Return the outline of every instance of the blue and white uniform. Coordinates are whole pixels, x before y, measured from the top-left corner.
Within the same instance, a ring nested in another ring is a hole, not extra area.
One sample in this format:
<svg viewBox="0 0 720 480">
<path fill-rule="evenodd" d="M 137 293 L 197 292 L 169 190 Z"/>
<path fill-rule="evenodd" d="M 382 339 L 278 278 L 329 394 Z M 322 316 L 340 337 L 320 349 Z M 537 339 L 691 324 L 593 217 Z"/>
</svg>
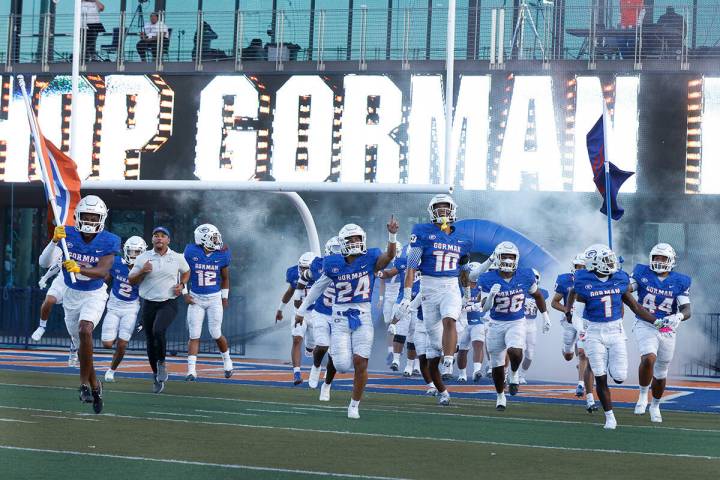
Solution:
<svg viewBox="0 0 720 480">
<path fill-rule="evenodd" d="M 100 322 L 108 296 L 106 286 L 103 278 L 91 278 L 81 274 L 75 274 L 76 282 L 71 284 L 69 272 L 63 269 L 64 282 L 68 286 L 63 296 L 63 305 L 67 330 L 76 341 L 75 345 L 79 345 L 79 321 L 91 321 L 95 327 Z M 81 267 L 96 267 L 103 256 L 120 254 L 120 238 L 104 229 L 95 235 L 90 242 L 86 242 L 81 233 L 74 227 L 66 227 L 66 242 L 70 257 Z M 60 246 L 51 242 L 41 256 L 41 264 L 43 261 L 42 257 L 53 258 L 57 255 L 56 250 L 60 250 Z"/>
<path fill-rule="evenodd" d="M 187 323 L 190 340 L 200 339 L 203 322 L 206 315 L 208 320 L 208 329 L 211 336 L 215 341 L 223 335 L 221 330 L 223 315 L 221 292 L 221 270 L 229 266 L 231 262 L 231 252 L 227 249 L 216 250 L 206 253 L 202 246 L 195 244 L 188 244 L 184 251 L 184 257 L 190 268 L 189 293 L 194 303 L 189 305 L 187 309 Z"/>
<path fill-rule="evenodd" d="M 301 288 L 299 267 L 297 264 L 290 267 L 286 270 L 286 281 L 295 291 L 293 298 L 293 304 L 297 301 L 302 301 L 311 287 L 315 281 L 310 281 L 304 284 L 305 286 Z M 293 318 L 290 324 L 291 332 L 291 336 L 296 337 L 300 337 L 304 339 L 307 348 L 312 349 L 315 345 L 313 320 L 314 315 L 308 315 L 301 324 L 296 325 Z M 307 310 L 311 312 L 314 312 L 314 305 L 311 305 Z"/>
<path fill-rule="evenodd" d="M 631 283 L 637 294 L 639 303 L 659 319 L 678 312 L 680 306 L 690 303 L 689 292 L 691 284 L 691 278 L 686 275 L 672 271 L 665 277 L 661 277 L 646 265 L 640 264 L 634 268 L 631 278 Z M 676 340 L 676 334 L 661 334 L 657 328 L 640 318 L 636 318 L 633 331 L 640 355 L 656 354 L 653 376 L 658 379 L 665 379 L 669 369 L 669 365 L 674 355 Z"/>
<path fill-rule="evenodd" d="M 349 371 L 353 364 L 353 355 L 369 358 L 372 347 L 374 332 L 371 314 L 372 289 L 375 279 L 375 268 L 378 259 L 382 254 L 381 249 L 371 248 L 364 254 L 356 256 L 351 263 L 347 263 L 345 257 L 339 254 L 328 255 L 323 261 L 323 275 L 314 284 L 297 313 L 306 318 L 311 307 L 330 285 L 334 286 L 331 339 L 330 352 L 335 366 L 339 372 Z"/>
<path fill-rule="evenodd" d="M 573 304 L 572 323 L 568 322 L 565 315 L 561 314 L 560 324 L 563 328 L 563 346 L 562 350 L 564 354 L 574 353 L 576 345 L 578 349 L 584 349 L 585 345 L 584 339 L 587 326 L 587 321 L 579 317 L 578 313 L 582 307 L 577 303 Z M 567 305 L 570 291 L 574 286 L 575 277 L 573 273 L 566 273 L 558 275 L 556 279 L 554 292 L 561 295 L 563 299 L 562 301 L 563 305 Z"/>
<path fill-rule="evenodd" d="M 531 360 L 534 358 L 534 353 L 536 344 L 537 332 L 537 325 L 536 321 L 538 316 L 538 310 L 535 299 L 531 296 L 528 296 L 525 300 L 526 337 L 525 346 L 523 353 L 524 358 Z M 549 292 L 543 288 L 538 288 L 545 300 L 547 300 L 549 296 Z"/>
<path fill-rule="evenodd" d="M 384 294 L 382 306 L 383 319 L 386 325 L 392 321 L 397 297 L 404 281 L 405 273 L 407 266 L 407 256 L 401 256 L 394 259 L 386 269 L 396 268 L 399 271 L 396 275 L 388 279 L 381 279 L 380 281 L 384 282 Z"/>
<path fill-rule="evenodd" d="M 121 257 L 116 256 L 109 274 L 112 280 L 111 291 L 106 307 L 106 312 L 102 327 L 101 338 L 103 342 L 111 342 L 118 338 L 129 341 L 135 327 L 140 306 L 138 290 L 138 286 L 131 286 L 128 279 L 130 268 Z"/>
<path fill-rule="evenodd" d="M 622 321 L 624 308 L 622 298 L 623 294 L 629 289 L 630 279 L 626 272 L 619 271 L 608 277 L 601 279 L 595 273 L 584 270 L 575 271 L 574 288 L 577 297 L 585 303 L 583 318 L 588 321 L 588 325 L 585 342 L 585 351 L 595 376 L 602 376 L 608 374 L 618 383 L 624 381 L 627 377 L 627 369 L 628 365 L 626 339 Z"/>
<path fill-rule="evenodd" d="M 460 350 L 470 350 L 472 343 L 478 341 L 485 342 L 487 330 L 485 315 L 483 312 L 475 311 L 470 311 L 461 315 L 466 318 L 467 327 L 462 332 L 458 334 L 458 344 Z M 477 299 L 481 292 L 481 286 L 476 286 L 471 289 L 471 299 Z"/>
<path fill-rule="evenodd" d="M 67 287 L 64 280 L 64 276 L 62 273 L 62 265 L 63 257 L 60 249 L 55 249 L 53 263 L 50 265 L 48 270 L 42 278 L 40 282 L 42 284 L 40 288 L 45 288 L 44 285 L 47 280 L 55 276 L 46 294 L 48 296 L 53 296 L 56 300 L 56 305 L 62 305 L 63 298 Z"/>
<path fill-rule="evenodd" d="M 499 367 L 505 365 L 505 353 L 508 348 L 525 349 L 526 341 L 525 303 L 527 298 L 538 289 L 534 273 L 530 268 L 519 268 L 514 272 L 512 277 L 508 279 L 503 278 L 497 270 L 489 271 L 479 276 L 478 283 L 483 293 L 483 297 L 487 297 L 494 284 L 500 285 L 500 290 L 495 296 L 491 307 L 486 338 L 486 343 L 492 367 Z"/>
<path fill-rule="evenodd" d="M 457 233 L 452 226 L 450 233 L 443 232 L 438 225 L 430 223 L 414 225 L 410 239 L 410 250 L 408 254 L 408 268 L 417 268 L 421 272 L 420 289 L 424 320 L 429 342 L 427 353 L 428 358 L 436 358 L 442 355 L 442 318 L 458 320 L 462 311 L 462 296 L 458 286 L 458 278 L 462 267 L 460 262 L 465 262 L 470 252 L 471 240 Z"/>
<path fill-rule="evenodd" d="M 398 334 L 405 335 L 407 343 L 414 344 L 417 355 L 426 355 L 427 343 L 427 334 L 423 319 L 421 303 L 421 299 L 418 295 L 420 288 L 420 283 L 421 273 L 416 271 L 411 290 L 411 302 L 409 312 L 405 319 L 401 318 L 398 323 Z M 404 297 L 404 288 L 401 288 L 397 295 L 396 306 L 393 311 L 393 316 L 395 316 L 398 310 L 397 308 Z M 399 330 L 404 323 L 403 330 Z M 399 333 L 402 331 L 407 333 Z"/>
<path fill-rule="evenodd" d="M 330 334 L 332 319 L 332 309 L 334 298 L 334 285 L 329 285 L 323 293 L 314 303 L 311 316 L 312 320 L 312 329 L 315 345 L 323 347 L 330 347 Z M 310 268 L 313 279 L 318 279 L 322 277 L 323 257 L 316 257 L 311 264 Z"/>
</svg>

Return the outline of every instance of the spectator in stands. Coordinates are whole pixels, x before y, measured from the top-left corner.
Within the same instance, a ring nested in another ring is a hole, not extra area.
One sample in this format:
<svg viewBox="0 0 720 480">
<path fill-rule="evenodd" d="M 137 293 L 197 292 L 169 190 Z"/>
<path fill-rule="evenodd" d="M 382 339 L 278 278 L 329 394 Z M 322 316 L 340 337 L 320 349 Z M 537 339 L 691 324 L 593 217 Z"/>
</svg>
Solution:
<svg viewBox="0 0 720 480">
<path fill-rule="evenodd" d="M 248 47 L 242 49 L 242 59 L 245 60 L 256 61 L 260 61 L 267 60 L 267 54 L 263 44 L 262 40 L 258 38 L 255 38 L 250 41 L 250 43 Z"/>
<path fill-rule="evenodd" d="M 137 51 L 142 61 L 148 61 L 148 53 L 155 59 L 157 56 L 157 44 L 159 35 L 163 35 L 167 46 L 167 41 L 169 38 L 169 32 L 167 26 L 159 23 L 159 15 L 155 12 L 150 15 L 150 23 L 145 25 L 143 30 L 140 33 L 140 39 L 136 46 Z"/>
<path fill-rule="evenodd" d="M 104 11 L 105 5 L 98 0 L 83 0 L 81 4 L 81 9 L 82 27 L 86 29 L 85 52 L 84 56 L 86 61 L 97 60 L 96 46 L 97 38 L 100 33 L 106 31 L 100 20 L 100 12 Z"/>
<path fill-rule="evenodd" d="M 683 37 L 687 30 L 684 18 L 682 15 L 676 13 L 673 6 L 668 6 L 665 13 L 658 18 L 657 25 L 662 28 L 662 34 L 666 43 L 666 50 L 665 55 L 669 54 L 672 56 L 679 55 L 682 48 Z"/>
<path fill-rule="evenodd" d="M 224 60 L 228 58 L 227 54 L 223 50 L 211 48 L 211 41 L 217 39 L 218 35 L 206 21 L 203 21 L 202 52 L 202 60 Z M 197 31 L 193 38 L 193 45 L 192 56 L 193 60 L 196 60 L 197 39 Z"/>
</svg>

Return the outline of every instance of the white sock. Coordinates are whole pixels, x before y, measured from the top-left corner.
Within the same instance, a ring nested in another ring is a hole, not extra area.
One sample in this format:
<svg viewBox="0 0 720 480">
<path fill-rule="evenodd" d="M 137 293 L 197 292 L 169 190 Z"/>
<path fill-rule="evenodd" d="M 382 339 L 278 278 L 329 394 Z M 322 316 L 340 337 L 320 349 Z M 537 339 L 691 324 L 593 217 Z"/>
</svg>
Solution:
<svg viewBox="0 0 720 480">
<path fill-rule="evenodd" d="M 580 380 L 579 382 L 578 380 L 578 385 L 583 387 L 584 389 L 584 381 Z"/>
<path fill-rule="evenodd" d="M 439 392 L 440 396 L 449 396 L 449 393 L 447 389 L 441 392 Z"/>
<path fill-rule="evenodd" d="M 640 386 L 639 389 L 639 400 L 647 402 L 648 390 L 649 392 L 649 386 Z"/>
<path fill-rule="evenodd" d="M 462 368 L 464 369 L 459 369 L 459 376 L 461 377 L 465 377 L 467 376 L 466 372 L 466 368 Z"/>
<path fill-rule="evenodd" d="M 222 359 L 225 361 L 231 361 L 229 350 L 229 348 L 227 351 L 223 352 L 221 352 Z"/>
<path fill-rule="evenodd" d="M 357 408 L 359 407 L 360 400 L 356 400 L 358 401 L 351 399 L 350 403 L 350 407 Z"/>
<path fill-rule="evenodd" d="M 39 327 L 46 328 L 47 326 L 47 320 L 40 319 L 39 323 Z"/>
<path fill-rule="evenodd" d="M 293 367 L 293 372 L 296 373 L 297 373 L 301 371 L 301 368 L 299 367 Z"/>
<path fill-rule="evenodd" d="M 657 399 L 653 397 L 651 402 L 652 406 L 656 407 L 660 405 L 661 401 L 661 399 Z"/>
<path fill-rule="evenodd" d="M 195 373 L 196 371 L 196 366 L 197 356 L 195 355 L 188 355 L 187 359 L 188 363 L 188 373 Z"/>
<path fill-rule="evenodd" d="M 387 347 L 388 349 L 388 353 L 392 354 L 394 353 L 393 350 L 393 346 L 389 346 Z"/>
<path fill-rule="evenodd" d="M 393 353 L 393 363 L 395 363 L 399 364 L 400 362 L 400 353 Z"/>
<path fill-rule="evenodd" d="M 452 366 L 454 362 L 454 356 L 450 355 L 445 355 L 442 362 L 444 365 L 448 365 Z"/>
<path fill-rule="evenodd" d="M 419 359 L 416 358 L 414 361 L 413 365 L 413 369 L 415 370 L 419 370 L 420 368 L 420 363 Z"/>
<path fill-rule="evenodd" d="M 591 404 L 595 403 L 593 394 L 591 393 L 587 393 L 586 396 L 586 400 L 587 404 L 591 405 Z"/>
<path fill-rule="evenodd" d="M 433 382 L 429 382 L 427 385 L 428 388 L 435 388 L 435 386 Z"/>
<path fill-rule="evenodd" d="M 609 410 L 605 412 L 606 419 L 614 418 L 614 415 L 613 410 Z"/>
<path fill-rule="evenodd" d="M 111 369 L 108 370 L 114 374 L 116 371 L 116 369 L 109 368 Z"/>
<path fill-rule="evenodd" d="M 482 369 L 482 362 L 474 362 L 473 365 L 474 372 L 481 371 Z"/>
</svg>

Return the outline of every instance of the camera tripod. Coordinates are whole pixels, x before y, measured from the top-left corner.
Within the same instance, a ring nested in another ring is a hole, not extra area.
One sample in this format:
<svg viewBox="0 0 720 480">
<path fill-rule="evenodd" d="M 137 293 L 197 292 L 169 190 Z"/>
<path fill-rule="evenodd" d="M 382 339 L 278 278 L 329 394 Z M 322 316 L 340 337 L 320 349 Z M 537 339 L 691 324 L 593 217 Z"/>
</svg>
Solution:
<svg viewBox="0 0 720 480">
<path fill-rule="evenodd" d="M 523 56 L 525 21 L 529 21 L 534 37 L 534 45 L 539 45 L 543 60 L 545 57 L 545 53 L 541 38 L 538 32 L 537 27 L 529 6 L 527 0 L 521 0 L 519 7 L 518 17 L 514 28 L 511 45 L 512 45 L 513 53 L 516 54 L 518 59 L 523 59 Z"/>
</svg>

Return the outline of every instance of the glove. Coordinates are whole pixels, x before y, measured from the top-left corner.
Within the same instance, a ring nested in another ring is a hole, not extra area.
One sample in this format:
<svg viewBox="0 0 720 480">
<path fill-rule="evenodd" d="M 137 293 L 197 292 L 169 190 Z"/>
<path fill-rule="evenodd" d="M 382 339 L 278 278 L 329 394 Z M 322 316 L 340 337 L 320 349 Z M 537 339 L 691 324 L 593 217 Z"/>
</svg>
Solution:
<svg viewBox="0 0 720 480">
<path fill-rule="evenodd" d="M 549 315 L 546 310 L 546 312 L 542 312 L 543 317 L 544 321 L 543 326 L 543 331 L 542 329 L 543 334 L 546 334 L 550 331 L 551 327 L 551 321 Z"/>
<path fill-rule="evenodd" d="M 482 306 L 481 303 L 477 302 L 469 302 L 464 308 L 463 306 L 463 311 L 467 313 L 470 312 L 477 312 L 482 310 Z"/>
<path fill-rule="evenodd" d="M 396 335 L 397 333 L 397 325 L 394 323 L 390 323 L 388 326 L 388 333 L 392 335 Z"/>
<path fill-rule="evenodd" d="M 410 304 L 411 302 L 409 298 L 403 298 L 399 304 L 398 305 L 397 312 L 397 316 L 398 318 L 402 318 L 409 313 L 410 309 Z"/>
<path fill-rule="evenodd" d="M 47 287 L 47 282 L 43 279 L 45 278 L 41 278 L 39 282 L 38 283 L 39 288 L 43 290 Z"/>
<path fill-rule="evenodd" d="M 80 268 L 78 264 L 73 260 L 67 260 L 63 262 L 63 266 L 65 270 L 71 273 L 80 273 Z"/>
<path fill-rule="evenodd" d="M 664 325 L 670 328 L 675 331 L 676 331 L 680 324 L 681 324 L 682 320 L 681 314 L 673 314 L 663 318 Z"/>
<path fill-rule="evenodd" d="M 52 241 L 55 243 L 57 243 L 62 239 L 66 238 L 66 234 L 65 227 L 61 225 L 62 226 L 56 226 L 54 230 Z"/>
</svg>

